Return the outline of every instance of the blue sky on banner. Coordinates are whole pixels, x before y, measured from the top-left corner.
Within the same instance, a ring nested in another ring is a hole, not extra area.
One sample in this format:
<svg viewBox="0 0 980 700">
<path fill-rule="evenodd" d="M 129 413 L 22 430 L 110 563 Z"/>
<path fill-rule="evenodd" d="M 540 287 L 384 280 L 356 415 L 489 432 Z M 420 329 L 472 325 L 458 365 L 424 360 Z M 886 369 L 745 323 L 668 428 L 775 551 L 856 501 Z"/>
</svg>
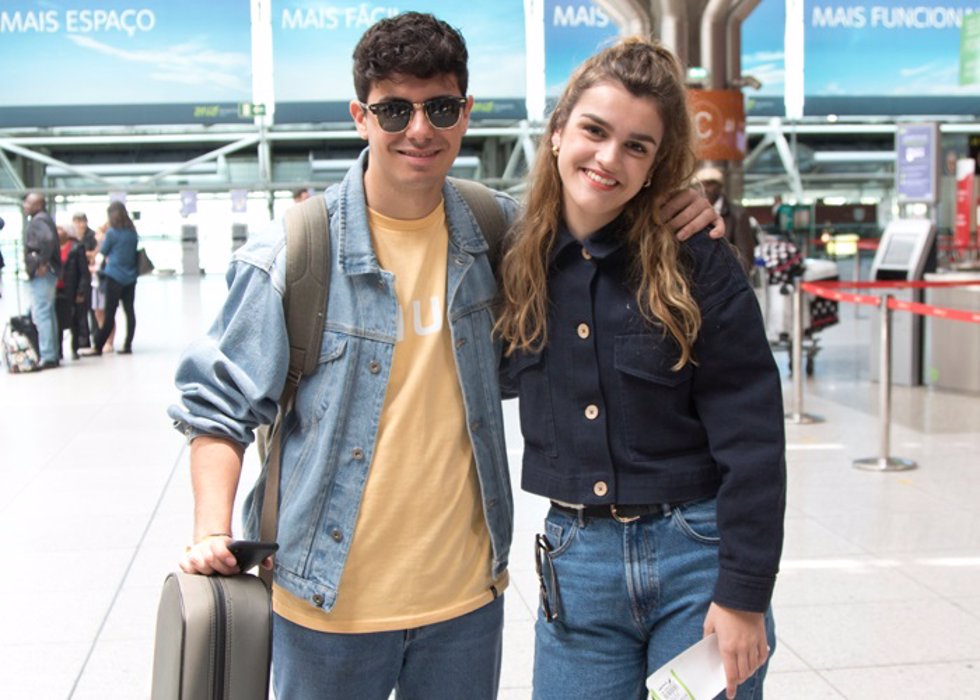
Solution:
<svg viewBox="0 0 980 700">
<path fill-rule="evenodd" d="M 559 96 L 571 73 L 580 63 L 603 47 L 614 42 L 619 35 L 619 27 L 591 0 L 547 0 L 545 7 L 546 95 L 555 98 Z"/>
<path fill-rule="evenodd" d="M 478 99 L 509 97 L 523 98 L 525 94 L 525 37 L 523 0 L 495 0 L 493 10 L 488 12 L 487 4 L 454 0 L 413 0 L 409 6 L 379 2 L 342 3 L 323 0 L 274 0 L 272 4 L 274 75 L 277 101 L 348 101 L 354 97 L 351 69 L 353 48 L 366 29 L 378 20 L 406 10 L 430 12 L 461 30 L 466 40 L 470 56 L 470 92 Z"/>
<path fill-rule="evenodd" d="M 762 0 L 742 24 L 742 74 L 751 75 L 761 81 L 762 87 L 757 91 L 747 88 L 744 93 L 750 98 L 755 95 L 782 96 L 784 92 L 785 70 L 784 37 L 785 19 L 785 0 Z"/>
<path fill-rule="evenodd" d="M 148 104 L 183 102 L 237 102 L 251 99 L 251 60 L 250 15 L 248 2 L 202 2 L 198 0 L 171 0 L 132 2 L 125 0 L 92 0 L 86 3 L 52 0 L 5 0 L 0 6 L 0 92 L 5 106 Z"/>
<path fill-rule="evenodd" d="M 956 96 L 980 95 L 980 86 L 960 86 L 958 82 L 960 25 L 964 14 L 980 11 L 980 0 L 907 1 L 855 0 L 832 2 L 807 0 L 805 4 L 806 94 L 824 96 Z"/>
</svg>

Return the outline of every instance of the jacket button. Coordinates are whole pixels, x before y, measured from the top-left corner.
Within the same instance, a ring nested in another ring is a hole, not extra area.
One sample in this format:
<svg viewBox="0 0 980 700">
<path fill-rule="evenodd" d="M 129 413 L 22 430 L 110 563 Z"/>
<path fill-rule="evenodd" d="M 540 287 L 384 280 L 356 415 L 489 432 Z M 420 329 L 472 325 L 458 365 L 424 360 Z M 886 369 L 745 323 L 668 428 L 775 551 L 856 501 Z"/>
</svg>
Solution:
<svg viewBox="0 0 980 700">
<path fill-rule="evenodd" d="M 582 257 L 586 260 L 591 260 L 593 256 L 592 255 L 585 247 L 582 247 L 581 251 Z"/>
<path fill-rule="evenodd" d="M 377 374 L 381 371 L 381 366 L 378 361 L 374 360 L 369 363 L 369 371 L 373 374 Z"/>
<path fill-rule="evenodd" d="M 314 605 L 318 607 L 322 607 L 325 601 L 325 597 L 321 594 L 314 594 L 312 597 L 312 601 Z"/>
<path fill-rule="evenodd" d="M 465 345 L 467 341 L 465 337 L 457 339 L 457 340 L 455 344 L 457 349 L 461 348 Z"/>
<path fill-rule="evenodd" d="M 352 451 L 352 455 L 353 459 L 358 460 L 362 460 L 364 457 L 364 453 L 363 449 L 359 448 L 354 448 Z"/>
<path fill-rule="evenodd" d="M 595 420 L 599 415 L 599 409 L 595 404 L 591 404 L 586 407 L 584 413 L 585 417 L 589 420 Z"/>
<path fill-rule="evenodd" d="M 331 536 L 333 540 L 337 542 L 341 542 L 343 538 L 343 534 L 340 529 L 335 528 L 331 532 Z"/>
<path fill-rule="evenodd" d="M 580 323 L 577 327 L 577 334 L 581 339 L 585 339 L 589 338 L 590 334 L 590 326 L 586 323 Z"/>
<path fill-rule="evenodd" d="M 594 484 L 593 491 L 595 495 L 600 497 L 605 496 L 608 492 L 608 485 L 603 481 L 599 481 Z"/>
<path fill-rule="evenodd" d="M 473 432 L 478 431 L 482 427 L 482 423 L 479 419 L 475 419 L 470 423 L 470 427 Z"/>
</svg>

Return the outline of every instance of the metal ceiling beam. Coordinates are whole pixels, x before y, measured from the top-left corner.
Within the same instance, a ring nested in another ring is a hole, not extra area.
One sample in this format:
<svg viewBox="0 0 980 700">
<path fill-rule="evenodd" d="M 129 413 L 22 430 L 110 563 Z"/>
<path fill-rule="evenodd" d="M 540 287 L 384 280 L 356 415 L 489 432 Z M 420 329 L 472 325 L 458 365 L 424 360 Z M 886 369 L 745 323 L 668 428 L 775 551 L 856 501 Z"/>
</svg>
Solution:
<svg viewBox="0 0 980 700">
<path fill-rule="evenodd" d="M 58 160 L 47 155 L 31 150 L 10 142 L 9 140 L 0 138 L 0 149 L 12 152 L 23 157 L 50 165 L 61 167 L 78 176 L 95 181 L 105 186 L 109 186 L 112 184 L 107 180 L 82 168 Z"/>
</svg>

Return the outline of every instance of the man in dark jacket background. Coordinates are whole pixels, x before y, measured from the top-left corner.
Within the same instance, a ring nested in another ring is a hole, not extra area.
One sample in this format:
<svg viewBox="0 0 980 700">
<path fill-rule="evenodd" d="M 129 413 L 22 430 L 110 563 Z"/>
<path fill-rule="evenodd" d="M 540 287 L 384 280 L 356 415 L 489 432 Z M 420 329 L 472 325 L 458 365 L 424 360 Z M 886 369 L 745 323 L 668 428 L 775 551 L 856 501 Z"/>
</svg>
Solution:
<svg viewBox="0 0 980 700">
<path fill-rule="evenodd" d="M 25 263 L 32 299 L 32 317 L 37 329 L 42 369 L 58 367 L 58 333 L 57 320 L 54 308 L 55 301 L 56 283 L 60 275 L 62 264 L 55 224 L 46 210 L 45 196 L 37 192 L 29 192 L 24 198 L 22 208 L 28 220 L 23 233 L 23 243 Z"/>
<path fill-rule="evenodd" d="M 741 207 L 728 199 L 724 192 L 724 175 L 719 169 L 712 167 L 701 168 L 695 177 L 702 184 L 706 197 L 725 222 L 726 239 L 736 247 L 740 261 L 747 274 L 751 272 L 754 262 L 754 250 L 757 244 L 756 237 L 747 212 Z"/>
</svg>

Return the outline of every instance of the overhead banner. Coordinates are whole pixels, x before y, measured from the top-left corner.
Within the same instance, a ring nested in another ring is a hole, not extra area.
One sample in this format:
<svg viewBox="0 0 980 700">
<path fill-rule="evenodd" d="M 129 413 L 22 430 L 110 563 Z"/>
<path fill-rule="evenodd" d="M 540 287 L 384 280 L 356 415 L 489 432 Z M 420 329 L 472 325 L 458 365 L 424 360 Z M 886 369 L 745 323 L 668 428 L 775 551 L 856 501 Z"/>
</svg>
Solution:
<svg viewBox="0 0 980 700">
<path fill-rule="evenodd" d="M 574 69 L 587 58 L 616 40 L 621 30 L 594 0 L 545 0 L 545 50 L 546 96 L 552 104 L 560 95 Z"/>
<path fill-rule="evenodd" d="M 965 17 L 980 10 L 980 0 L 893 1 L 857 0 L 830 2 L 823 0 L 805 0 L 805 115 L 820 116 L 831 114 L 844 115 L 977 114 L 980 84 L 960 85 L 961 27 Z"/>
<path fill-rule="evenodd" d="M 758 90 L 748 87 L 744 88 L 746 112 L 750 116 L 781 116 L 785 114 L 784 101 L 785 67 L 784 36 L 786 18 L 785 0 L 761 0 L 742 24 L 742 45 L 741 66 L 742 74 L 754 76 L 762 84 Z"/>
<path fill-rule="evenodd" d="M 197 0 L 96 0 L 82 4 L 44 0 L 4 0 L 0 14 L 0 127 L 29 127 L 164 124 L 203 124 L 246 121 L 238 116 L 238 105 L 251 99 L 251 49 L 250 8 L 248 2 L 201 2 Z"/>
<path fill-rule="evenodd" d="M 324 122 L 350 122 L 349 103 L 355 97 L 352 76 L 352 53 L 362 34 L 377 21 L 406 10 L 432 13 L 460 30 L 466 41 L 469 57 L 469 93 L 476 97 L 472 119 L 521 119 L 525 117 L 525 37 L 523 0 L 497 0 L 490 12 L 484 4 L 460 2 L 456 0 L 417 0 L 405 7 L 374 2 L 347 3 L 324 0 L 272 0 L 273 63 L 276 105 L 275 123 Z"/>
</svg>

